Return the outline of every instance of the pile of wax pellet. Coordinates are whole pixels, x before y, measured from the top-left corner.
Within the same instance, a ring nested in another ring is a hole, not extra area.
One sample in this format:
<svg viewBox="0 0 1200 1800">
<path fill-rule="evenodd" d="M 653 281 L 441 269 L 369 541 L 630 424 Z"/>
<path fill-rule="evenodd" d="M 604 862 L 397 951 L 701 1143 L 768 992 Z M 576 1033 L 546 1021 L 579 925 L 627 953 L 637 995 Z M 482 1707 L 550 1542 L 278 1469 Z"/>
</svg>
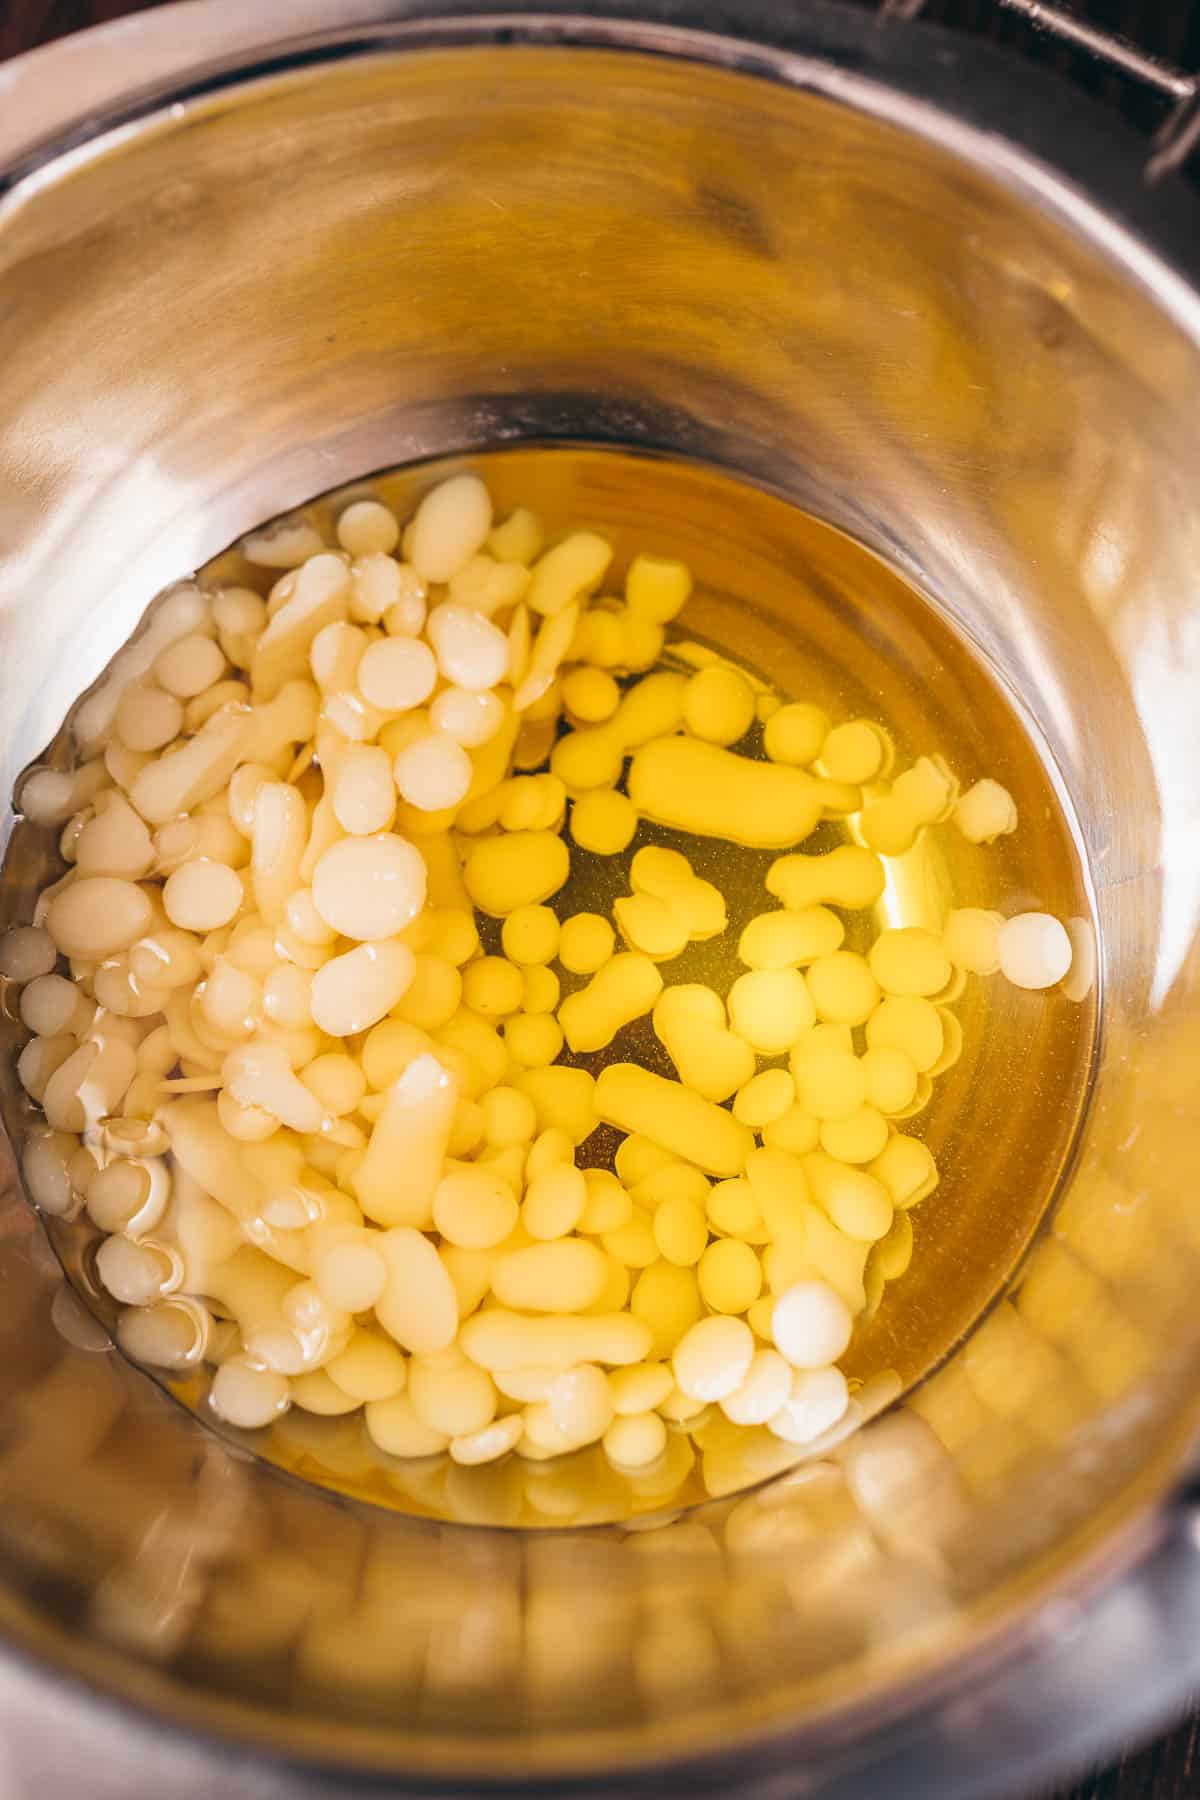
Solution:
<svg viewBox="0 0 1200 1800">
<path fill-rule="evenodd" d="M 522 508 L 497 525 L 484 482 L 462 474 L 427 492 L 406 529 L 376 500 L 349 504 L 329 545 L 304 521 L 255 535 L 242 548 L 268 585 L 172 589 L 73 716 L 77 766 L 28 771 L 16 799 L 31 822 L 56 829 L 67 871 L 0 945 L 0 965 L 30 1036 L 18 1064 L 32 1112 L 22 1154 L 27 1187 L 45 1211 L 96 1227 L 95 1278 L 119 1304 L 119 1341 L 132 1357 L 173 1373 L 209 1363 L 213 1411 L 239 1428 L 265 1427 L 292 1405 L 327 1416 L 363 1409 L 367 1434 L 383 1454 L 482 1463 L 514 1451 L 536 1460 L 597 1444 L 617 1471 L 653 1470 L 675 1437 L 700 1442 L 713 1419 L 799 1447 L 826 1440 L 848 1413 L 849 1389 L 839 1366 L 856 1324 L 912 1255 L 910 1211 L 938 1182 L 930 1150 L 905 1129 L 962 1046 L 951 1004 L 969 972 L 1037 989 L 1074 979 L 1072 934 L 1048 915 L 953 911 L 941 931 L 872 928 L 886 864 L 946 820 L 981 844 L 1016 827 L 1011 796 L 986 778 L 964 792 L 936 754 L 898 773 L 886 730 L 780 697 L 673 626 L 692 588 L 682 563 L 637 555 L 618 599 L 603 594 L 612 546 L 587 530 L 545 547 L 538 519 Z M 772 853 L 762 911 L 733 931 L 724 894 L 679 850 L 643 842 L 609 912 L 555 912 L 575 851 L 607 859 L 632 849 L 641 825 Z M 675 957 L 727 934 L 728 991 L 669 979 Z M 611 1050 L 621 1029 L 647 1018 L 677 1077 L 653 1072 Z M 802 846 L 825 820 L 842 821 L 844 843 L 821 854 Z M 598 1125 L 619 1145 L 608 1167 L 587 1166 Z"/>
</svg>

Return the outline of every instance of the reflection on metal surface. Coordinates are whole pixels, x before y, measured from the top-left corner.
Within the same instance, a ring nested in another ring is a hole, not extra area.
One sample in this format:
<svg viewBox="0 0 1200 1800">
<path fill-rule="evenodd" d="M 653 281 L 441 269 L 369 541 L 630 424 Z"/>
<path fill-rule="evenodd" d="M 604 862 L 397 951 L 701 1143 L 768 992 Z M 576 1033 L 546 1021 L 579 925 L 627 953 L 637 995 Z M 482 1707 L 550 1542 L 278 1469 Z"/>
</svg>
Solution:
<svg viewBox="0 0 1200 1800">
<path fill-rule="evenodd" d="M 0 361 L 0 682 L 7 788 L 165 581 L 270 513 L 376 466 L 523 437 L 594 437 L 709 460 L 771 487 L 853 533 L 938 598 L 1041 725 L 1082 825 L 1104 948 L 1105 1033 L 1091 1110 L 1061 1213 L 983 1329 L 913 1400 L 798 1481 L 636 1534 L 568 1532 L 549 1540 L 387 1517 L 302 1487 L 211 1439 L 126 1364 L 59 1337 L 33 1220 L 11 1193 L 0 1213 L 1 1622 L 11 1638 L 165 1715 L 328 1761 L 375 1762 L 419 1780 L 466 1769 L 514 1779 L 715 1751 L 692 1784 L 760 1786 L 802 1754 L 816 1790 L 850 1792 L 862 1758 L 909 1755 L 907 1793 L 979 1789 L 979 1758 L 1043 1754 L 1054 1735 L 1094 1729 L 1094 1684 L 1105 1682 L 1114 1721 L 1161 1707 L 1186 1664 L 1196 1571 L 1183 1546 L 1095 1609 L 1087 1663 L 1025 1634 L 1026 1677 L 994 1664 L 990 1628 L 1018 1624 L 1037 1597 L 1132 1549 L 1122 1529 L 1160 1495 L 1183 1457 L 1195 1411 L 1196 1137 L 1196 750 L 1163 697 L 1195 692 L 1197 645 L 1181 624 L 1200 557 L 1197 299 L 1175 273 L 1031 158 L 920 103 L 943 77 L 902 47 L 869 48 L 873 22 L 815 26 L 808 60 L 749 59 L 776 81 L 718 66 L 737 52 L 670 30 L 648 55 L 562 44 L 437 47 L 296 65 L 99 140 L 6 198 L 0 229 L 5 354 Z M 1012 96 L 952 66 L 945 91 L 1000 131 Z M 512 1506 L 501 1470 L 463 1491 L 477 1517 Z M 848 52 L 896 58 L 897 88 L 846 72 Z M 973 1674 L 993 1670 L 952 1712 L 935 1703 L 944 1685 Z M 1116 152 L 1093 168 L 1136 215 Z M 783 29 L 749 6 L 739 28 Z"/>
</svg>

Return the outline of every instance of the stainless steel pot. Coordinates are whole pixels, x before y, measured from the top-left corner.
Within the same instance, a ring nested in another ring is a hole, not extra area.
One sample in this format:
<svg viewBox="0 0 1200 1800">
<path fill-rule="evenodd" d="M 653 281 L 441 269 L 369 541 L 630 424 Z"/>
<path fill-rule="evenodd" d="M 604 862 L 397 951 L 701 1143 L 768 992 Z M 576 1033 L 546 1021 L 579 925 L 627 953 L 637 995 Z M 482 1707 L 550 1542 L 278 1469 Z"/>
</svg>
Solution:
<svg viewBox="0 0 1200 1800">
<path fill-rule="evenodd" d="M 1056 1215 L 1002 1303 L 918 1395 L 816 1471 L 664 1530 L 542 1536 L 390 1518 L 305 1488 L 206 1433 L 125 1363 L 73 1300 L 13 1180 L 0 1214 L 0 1629 L 0 1768 L 13 1790 L 263 1795 L 378 1785 L 406 1792 L 540 1784 L 552 1790 L 914 1795 L 1006 1793 L 1157 1719 L 1200 1678 L 1200 1522 L 1183 1485 L 1197 1418 L 1200 1128 L 1195 1109 L 1200 843 L 1200 315 L 1196 206 L 1168 181 L 1148 196 L 1132 138 L 1048 82 L 973 45 L 815 5 L 694 9 L 673 0 L 503 16 L 403 0 L 210 0 L 144 16 L 0 70 L 0 786 L 39 750 L 160 585 L 268 514 L 381 464 L 523 438 L 584 438 L 672 450 L 747 476 L 847 530 L 921 585 L 1018 691 L 1042 727 L 1082 824 L 1104 945 L 1103 1036 L 1092 1103 Z"/>
</svg>

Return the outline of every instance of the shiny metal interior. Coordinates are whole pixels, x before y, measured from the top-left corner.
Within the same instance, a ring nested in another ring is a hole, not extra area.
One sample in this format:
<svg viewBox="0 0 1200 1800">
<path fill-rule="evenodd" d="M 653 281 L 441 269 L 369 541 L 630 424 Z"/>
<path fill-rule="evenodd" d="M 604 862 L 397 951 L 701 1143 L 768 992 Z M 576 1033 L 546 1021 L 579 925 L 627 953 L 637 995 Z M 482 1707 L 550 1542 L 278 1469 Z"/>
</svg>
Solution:
<svg viewBox="0 0 1200 1800">
<path fill-rule="evenodd" d="M 814 1470 L 657 1530 L 529 1537 L 503 1530 L 503 1495 L 480 1492 L 477 1527 L 402 1520 L 307 1490 L 205 1432 L 120 1359 L 73 1298 L 11 1178 L 0 1219 L 0 1625 L 12 1643 L 172 1722 L 327 1766 L 384 1768 L 398 1779 L 570 1777 L 707 1757 L 695 1785 L 737 1776 L 759 1792 L 803 1754 L 816 1791 L 831 1791 L 899 1719 L 988 1738 L 960 1691 L 1016 1647 L 1071 1711 L 1042 1599 L 1076 1607 L 1168 1529 L 1159 1505 L 1182 1469 L 1196 1424 L 1200 1223 L 1190 1192 L 1200 1160 L 1194 1072 L 1200 904 L 1200 614 L 1200 298 L 1115 212 L 1132 211 L 1116 145 L 1109 207 L 981 127 L 1000 124 L 1001 77 L 957 87 L 982 129 L 921 95 L 921 78 L 833 15 L 743 18 L 746 33 L 793 35 L 793 53 L 619 19 L 419 23 L 405 6 L 266 8 L 250 22 L 215 0 L 227 23 L 225 70 L 195 76 L 188 8 L 131 68 L 170 80 L 142 102 L 112 86 L 72 150 L 9 141 L 15 172 L 0 206 L 0 787 L 42 748 L 160 586 L 266 516 L 375 467 L 488 445 L 565 437 L 659 449 L 738 473 L 839 526 L 919 585 L 985 655 L 1039 724 L 1080 822 L 1104 949 L 1103 1034 L 1091 1106 L 1057 1215 L 986 1322 L 914 1398 Z M 1145 1710 L 1170 1698 L 1153 1643 L 1152 1592 L 1129 1575 L 1107 1646 L 1157 1673 Z M 20 74 L 8 137 L 56 66 L 51 56 Z M 300 12 L 330 35 L 280 51 Z"/>
</svg>

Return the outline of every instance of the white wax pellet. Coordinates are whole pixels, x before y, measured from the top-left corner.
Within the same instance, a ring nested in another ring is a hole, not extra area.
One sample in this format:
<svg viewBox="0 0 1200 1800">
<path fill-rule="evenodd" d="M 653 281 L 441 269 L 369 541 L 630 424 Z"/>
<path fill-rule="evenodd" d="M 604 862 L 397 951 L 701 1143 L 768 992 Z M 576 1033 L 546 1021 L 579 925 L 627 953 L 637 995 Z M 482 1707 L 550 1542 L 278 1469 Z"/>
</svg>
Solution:
<svg viewBox="0 0 1200 1800">
<path fill-rule="evenodd" d="M 147 893 L 131 881 L 108 877 L 89 877 L 77 880 L 56 895 L 46 910 L 45 923 L 49 934 L 63 955 L 98 961 L 125 949 L 148 930 L 154 911 Z"/>
<path fill-rule="evenodd" d="M 50 973 L 37 976 L 26 986 L 21 996 L 19 1012 L 23 1023 L 38 1036 L 52 1037 L 68 1032 L 82 1009 L 85 1016 L 91 1010 L 80 988 L 66 977 Z"/>
<path fill-rule="evenodd" d="M 471 609 L 449 602 L 433 608 L 428 618 L 426 629 L 437 656 L 438 666 L 446 680 L 471 692 L 493 687 L 505 679 L 508 672 L 509 651 L 507 638 L 491 620 Z"/>
<path fill-rule="evenodd" d="M 356 680 L 360 692 L 367 702 L 385 712 L 403 712 L 422 704 L 433 691 L 437 677 L 437 665 L 429 646 L 415 637 L 386 637 L 369 644 L 358 665 Z"/>
<path fill-rule="evenodd" d="M 485 485 L 477 476 L 467 474 L 454 477 L 441 483 L 423 498 L 412 521 L 406 541 L 409 559 L 419 575 L 426 581 L 446 582 L 480 550 L 491 527 L 493 502 Z"/>
<path fill-rule="evenodd" d="M 1049 914 L 1030 912 L 1007 919 L 998 932 L 997 949 L 1001 973 L 1015 986 L 1030 990 L 1042 990 L 1055 985 L 1067 975 L 1073 955 L 1070 936 L 1060 921 Z"/>
<path fill-rule="evenodd" d="M 124 1305 L 146 1305 L 168 1293 L 182 1277 L 182 1266 L 177 1256 L 160 1246 L 147 1243 L 134 1243 L 121 1236 L 110 1236 L 100 1244 L 95 1257 L 96 1272 L 105 1289 Z"/>
<path fill-rule="evenodd" d="M 182 701 L 161 687 L 132 683 L 125 690 L 117 706 L 115 722 L 120 739 L 130 750 L 144 752 L 157 750 L 168 744 L 178 735 L 183 726 L 184 712 Z"/>
<path fill-rule="evenodd" d="M 220 679 L 226 668 L 225 657 L 218 644 L 211 638 L 195 633 L 181 638 L 161 652 L 154 665 L 155 676 L 161 687 L 178 699 L 184 700 L 194 697 Z"/>
<path fill-rule="evenodd" d="M 797 1445 L 811 1442 L 824 1434 L 843 1418 L 850 1401 L 845 1378 L 839 1369 L 831 1367 L 813 1370 L 797 1370 L 789 1396 L 781 1409 L 768 1420 L 769 1431 L 785 1441 Z"/>
<path fill-rule="evenodd" d="M 232 920 L 243 903 L 244 891 L 242 879 L 236 871 L 224 863 L 200 858 L 185 864 L 170 876 L 163 888 L 163 906 L 171 923 L 183 929 L 201 933 L 217 929 Z"/>
<path fill-rule="evenodd" d="M 0 974 L 18 982 L 25 982 L 53 972 L 57 956 L 55 943 L 48 931 L 40 927 L 24 925 L 10 928 L 0 938 Z"/>
<path fill-rule="evenodd" d="M 245 1359 L 236 1358 L 223 1363 L 214 1376 L 209 1401 L 214 1413 L 229 1424 L 242 1429 L 255 1429 L 267 1426 L 288 1411 L 290 1392 L 286 1377 L 255 1365 Z"/>
<path fill-rule="evenodd" d="M 430 721 L 435 730 L 442 732 L 467 748 L 477 747 L 487 742 L 496 735 L 504 721 L 505 709 L 502 701 L 491 691 L 472 691 L 451 685 L 436 696 L 429 707 Z"/>
<path fill-rule="evenodd" d="M 765 1348 L 756 1352 L 744 1381 L 736 1391 L 721 1402 L 722 1411 L 732 1423 L 747 1426 L 765 1424 L 788 1401 L 793 1381 L 793 1369 L 777 1350 Z"/>
<path fill-rule="evenodd" d="M 313 1022 L 332 1037 L 346 1037 L 372 1028 L 397 1004 L 412 983 L 416 965 L 412 951 L 404 944 L 392 941 L 362 943 L 327 962 L 313 974 L 310 999 Z"/>
<path fill-rule="evenodd" d="M 376 745 L 357 744 L 348 749 L 335 765 L 331 785 L 332 808 L 339 824 L 351 835 L 364 836 L 386 830 L 392 822 L 395 810 L 395 792 L 390 761 L 386 751 Z"/>
<path fill-rule="evenodd" d="M 822 1281 L 803 1281 L 791 1286 L 777 1299 L 771 1318 L 772 1335 L 777 1349 L 793 1367 L 803 1369 L 820 1368 L 835 1361 L 847 1348 L 852 1330 L 852 1318 L 846 1304 L 832 1287 Z"/>
<path fill-rule="evenodd" d="M 466 796 L 473 776 L 473 765 L 465 749 L 453 738 L 440 732 L 423 737 L 405 747 L 396 757 L 393 770 L 396 787 L 403 799 L 420 810 L 433 812 L 458 805 Z"/>
<path fill-rule="evenodd" d="M 330 928 L 342 935 L 364 941 L 395 936 L 419 914 L 425 902 L 427 871 L 423 858 L 414 846 L 396 834 L 383 833 L 367 837 L 349 837 L 332 844 L 317 861 L 312 878 L 312 898 L 316 911 Z"/>
<path fill-rule="evenodd" d="M 390 510 L 380 502 L 368 499 L 352 503 L 338 518 L 336 533 L 339 543 L 352 557 L 390 553 L 399 542 L 400 530 L 398 522 Z"/>
<path fill-rule="evenodd" d="M 117 1337 L 120 1347 L 135 1361 L 173 1370 L 181 1370 L 194 1366 L 203 1356 L 211 1329 L 211 1315 L 198 1303 L 184 1296 L 144 1308 L 128 1308 L 118 1318 Z"/>
<path fill-rule="evenodd" d="M 673 1364 L 676 1383 L 685 1395 L 699 1401 L 719 1401 L 734 1393 L 746 1378 L 755 1350 L 755 1340 L 749 1326 L 739 1318 L 713 1314 L 693 1325 L 681 1338 L 675 1349 Z"/>
</svg>

